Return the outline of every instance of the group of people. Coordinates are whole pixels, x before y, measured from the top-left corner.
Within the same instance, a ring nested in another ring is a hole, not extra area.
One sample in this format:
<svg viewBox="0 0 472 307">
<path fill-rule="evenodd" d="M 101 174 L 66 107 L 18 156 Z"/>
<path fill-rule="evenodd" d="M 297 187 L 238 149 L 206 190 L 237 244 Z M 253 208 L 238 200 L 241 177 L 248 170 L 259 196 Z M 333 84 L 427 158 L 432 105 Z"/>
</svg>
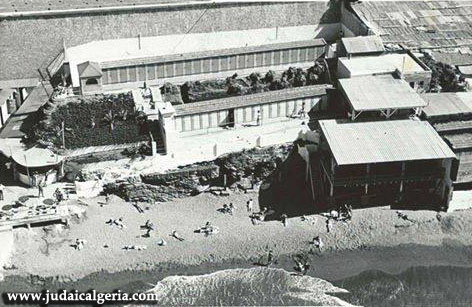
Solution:
<svg viewBox="0 0 472 307">
<path fill-rule="evenodd" d="M 77 238 L 75 242 L 74 248 L 77 250 L 79 250 L 83 249 L 86 243 L 86 240 Z"/>
<path fill-rule="evenodd" d="M 265 206 L 260 212 L 255 212 L 253 213 L 249 216 L 253 225 L 255 225 L 259 224 L 259 223 L 264 221 L 267 214 L 268 210 Z"/>
<path fill-rule="evenodd" d="M 236 208 L 233 204 L 233 203 L 228 204 L 230 205 L 224 204 L 222 208 L 218 209 L 218 211 L 224 214 L 234 215 L 233 214 L 233 213 Z"/>
<path fill-rule="evenodd" d="M 197 229 L 195 232 L 200 233 L 204 233 L 206 237 L 210 235 L 219 233 L 219 228 L 213 225 L 208 221 L 205 225 Z"/>
<path fill-rule="evenodd" d="M 121 229 L 127 228 L 126 227 L 123 222 L 123 218 L 121 217 L 117 219 L 110 219 L 106 222 L 105 223 L 109 225 L 114 225 Z"/>
</svg>

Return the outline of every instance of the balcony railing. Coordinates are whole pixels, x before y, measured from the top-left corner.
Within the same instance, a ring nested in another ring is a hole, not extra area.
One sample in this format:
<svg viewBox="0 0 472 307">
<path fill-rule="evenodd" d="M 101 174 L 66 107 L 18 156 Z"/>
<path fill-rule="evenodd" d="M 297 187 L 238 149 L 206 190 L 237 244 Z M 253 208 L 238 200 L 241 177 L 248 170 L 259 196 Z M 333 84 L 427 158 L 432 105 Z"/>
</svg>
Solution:
<svg viewBox="0 0 472 307">
<path fill-rule="evenodd" d="M 420 172 L 411 173 L 407 173 L 403 175 L 397 174 L 384 174 L 380 175 L 376 174 L 367 174 L 359 176 L 340 175 L 338 174 L 333 175 L 328 172 L 323 162 L 322 161 L 322 166 L 324 170 L 330 181 L 336 186 L 355 185 L 370 184 L 390 182 L 411 181 L 427 181 L 439 179 L 443 178 L 445 174 L 445 168 L 437 168 L 430 170 L 424 170 Z"/>
</svg>

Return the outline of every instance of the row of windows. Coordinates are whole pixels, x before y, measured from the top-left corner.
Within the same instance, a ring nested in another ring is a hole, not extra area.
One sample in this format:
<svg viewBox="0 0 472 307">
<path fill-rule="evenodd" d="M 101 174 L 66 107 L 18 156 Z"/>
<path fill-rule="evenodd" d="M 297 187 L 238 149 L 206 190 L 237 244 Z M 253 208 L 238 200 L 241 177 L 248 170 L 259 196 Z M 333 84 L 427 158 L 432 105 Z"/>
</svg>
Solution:
<svg viewBox="0 0 472 307">
<path fill-rule="evenodd" d="M 301 62 L 310 62 L 316 60 L 324 51 L 324 47 L 312 47 L 310 48 L 301 48 L 286 50 L 264 52 L 252 54 L 248 54 L 224 56 L 204 59 L 198 59 L 137 66 L 118 68 L 104 69 L 103 80 L 104 84 L 142 81 L 151 80 L 159 78 L 167 78 L 187 75 L 207 73 L 267 66 L 280 65 Z"/>
<path fill-rule="evenodd" d="M 260 110 L 261 120 L 282 117 L 286 117 L 297 113 L 302 107 L 303 103 L 305 103 L 305 110 L 307 113 L 310 109 L 319 110 L 321 106 L 319 97 L 312 97 L 314 98 L 309 98 L 271 103 L 262 105 L 251 106 L 227 110 L 190 115 L 181 116 L 176 118 L 176 131 L 182 132 L 219 127 L 223 125 L 232 123 L 233 120 L 235 124 L 252 123 L 256 123 L 258 114 Z"/>
</svg>

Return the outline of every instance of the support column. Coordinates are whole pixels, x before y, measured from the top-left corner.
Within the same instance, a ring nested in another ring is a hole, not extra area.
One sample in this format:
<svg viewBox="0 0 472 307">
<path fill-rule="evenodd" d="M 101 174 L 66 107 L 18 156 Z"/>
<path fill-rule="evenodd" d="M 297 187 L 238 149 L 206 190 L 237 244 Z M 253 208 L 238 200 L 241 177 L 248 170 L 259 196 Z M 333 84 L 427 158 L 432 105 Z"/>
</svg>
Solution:
<svg viewBox="0 0 472 307">
<path fill-rule="evenodd" d="M 367 164 L 366 167 L 366 178 L 368 179 L 370 171 L 370 164 Z M 365 192 L 366 196 L 368 193 L 368 189 L 369 185 L 367 182 L 365 185 Z"/>
<path fill-rule="evenodd" d="M 403 180 L 400 181 L 400 186 L 399 190 L 400 200 L 404 199 L 403 198 L 403 194 L 402 196 L 403 190 Z M 405 173 L 405 162 L 402 162 L 402 166 L 401 175 L 403 177 Z"/>
</svg>

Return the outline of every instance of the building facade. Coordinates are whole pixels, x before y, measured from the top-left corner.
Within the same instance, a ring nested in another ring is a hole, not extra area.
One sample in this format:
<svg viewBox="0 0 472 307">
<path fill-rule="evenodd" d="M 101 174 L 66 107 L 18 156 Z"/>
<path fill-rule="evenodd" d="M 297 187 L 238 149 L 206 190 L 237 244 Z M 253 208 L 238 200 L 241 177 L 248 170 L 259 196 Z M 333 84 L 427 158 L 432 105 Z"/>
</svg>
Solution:
<svg viewBox="0 0 472 307">
<path fill-rule="evenodd" d="M 355 123 L 332 120 L 320 121 L 320 143 L 310 166 L 318 176 L 312 176 L 312 187 L 316 192 L 314 201 L 322 208 L 336 205 L 351 204 L 355 206 L 373 206 L 392 205 L 416 209 L 427 207 L 446 211 L 452 195 L 452 183 L 457 176 L 458 162 L 454 153 L 428 123 L 417 120 L 397 120 Z"/>
</svg>

